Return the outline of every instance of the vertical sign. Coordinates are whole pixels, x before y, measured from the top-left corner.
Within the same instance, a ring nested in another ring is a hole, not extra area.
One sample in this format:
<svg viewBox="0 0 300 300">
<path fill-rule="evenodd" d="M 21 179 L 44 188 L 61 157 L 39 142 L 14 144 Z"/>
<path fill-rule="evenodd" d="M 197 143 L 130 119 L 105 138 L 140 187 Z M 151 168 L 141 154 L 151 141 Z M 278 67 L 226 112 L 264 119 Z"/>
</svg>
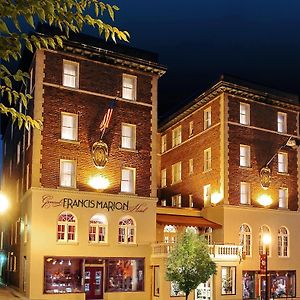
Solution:
<svg viewBox="0 0 300 300">
<path fill-rule="evenodd" d="M 260 272 L 262 273 L 266 273 L 266 258 L 267 260 L 266 254 L 261 254 L 260 257 Z"/>
</svg>

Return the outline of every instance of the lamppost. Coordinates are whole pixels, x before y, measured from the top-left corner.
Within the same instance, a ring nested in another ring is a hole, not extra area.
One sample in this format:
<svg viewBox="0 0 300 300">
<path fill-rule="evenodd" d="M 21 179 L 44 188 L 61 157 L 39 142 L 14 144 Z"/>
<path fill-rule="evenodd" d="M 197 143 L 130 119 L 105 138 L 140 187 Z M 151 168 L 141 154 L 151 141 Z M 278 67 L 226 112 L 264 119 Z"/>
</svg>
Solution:
<svg viewBox="0 0 300 300">
<path fill-rule="evenodd" d="M 264 246 L 265 250 L 265 300 L 268 300 L 268 253 L 267 248 L 271 243 L 271 235 L 268 233 L 264 233 L 262 237 L 262 242 Z"/>
</svg>

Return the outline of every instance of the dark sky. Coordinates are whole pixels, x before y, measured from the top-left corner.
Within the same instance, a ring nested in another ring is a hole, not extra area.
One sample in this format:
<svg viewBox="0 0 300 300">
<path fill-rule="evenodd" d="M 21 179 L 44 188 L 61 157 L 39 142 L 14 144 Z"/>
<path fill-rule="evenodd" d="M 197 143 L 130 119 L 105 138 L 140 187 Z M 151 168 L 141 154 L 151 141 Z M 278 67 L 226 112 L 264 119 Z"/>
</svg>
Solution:
<svg viewBox="0 0 300 300">
<path fill-rule="evenodd" d="M 300 0 L 294 0 L 188 0 L 182 1 L 172 0 L 156 0 L 146 1 L 131 0 L 129 1 L 117 1 L 120 10 L 117 16 L 116 25 L 122 29 L 128 30 L 131 34 L 131 45 L 135 47 L 156 52 L 160 54 L 160 62 L 168 68 L 167 73 L 160 79 L 159 94 L 160 114 L 164 113 L 168 108 L 176 106 L 197 91 L 203 91 L 219 78 L 223 72 L 289 92 L 300 93 L 300 82 L 299 78 L 300 64 Z"/>
</svg>

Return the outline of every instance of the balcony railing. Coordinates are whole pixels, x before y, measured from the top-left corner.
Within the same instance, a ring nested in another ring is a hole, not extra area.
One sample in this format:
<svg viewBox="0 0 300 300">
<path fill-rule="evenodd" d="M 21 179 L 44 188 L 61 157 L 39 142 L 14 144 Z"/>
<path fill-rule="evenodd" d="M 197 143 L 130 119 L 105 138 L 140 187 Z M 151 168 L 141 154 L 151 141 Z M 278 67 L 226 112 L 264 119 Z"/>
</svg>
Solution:
<svg viewBox="0 0 300 300">
<path fill-rule="evenodd" d="M 217 244 L 215 245 L 208 245 L 209 249 L 209 253 L 211 257 L 214 261 L 240 261 L 242 257 L 242 246 L 235 245 L 229 244 Z M 152 258 L 166 257 L 174 246 L 176 244 L 172 243 L 157 243 L 152 245 Z"/>
</svg>

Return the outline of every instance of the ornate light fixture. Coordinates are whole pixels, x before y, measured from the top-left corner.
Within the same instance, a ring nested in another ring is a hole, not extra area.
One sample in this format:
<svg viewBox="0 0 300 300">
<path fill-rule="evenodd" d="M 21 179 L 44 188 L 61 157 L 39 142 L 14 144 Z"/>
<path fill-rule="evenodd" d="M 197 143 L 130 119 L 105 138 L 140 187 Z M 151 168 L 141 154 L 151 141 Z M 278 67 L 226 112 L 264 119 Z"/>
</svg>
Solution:
<svg viewBox="0 0 300 300">
<path fill-rule="evenodd" d="M 96 175 L 98 176 L 91 177 L 89 180 L 89 185 L 93 188 L 97 190 L 103 190 L 107 188 L 108 188 L 109 184 L 109 180 L 103 176 L 101 175 Z"/>
</svg>

